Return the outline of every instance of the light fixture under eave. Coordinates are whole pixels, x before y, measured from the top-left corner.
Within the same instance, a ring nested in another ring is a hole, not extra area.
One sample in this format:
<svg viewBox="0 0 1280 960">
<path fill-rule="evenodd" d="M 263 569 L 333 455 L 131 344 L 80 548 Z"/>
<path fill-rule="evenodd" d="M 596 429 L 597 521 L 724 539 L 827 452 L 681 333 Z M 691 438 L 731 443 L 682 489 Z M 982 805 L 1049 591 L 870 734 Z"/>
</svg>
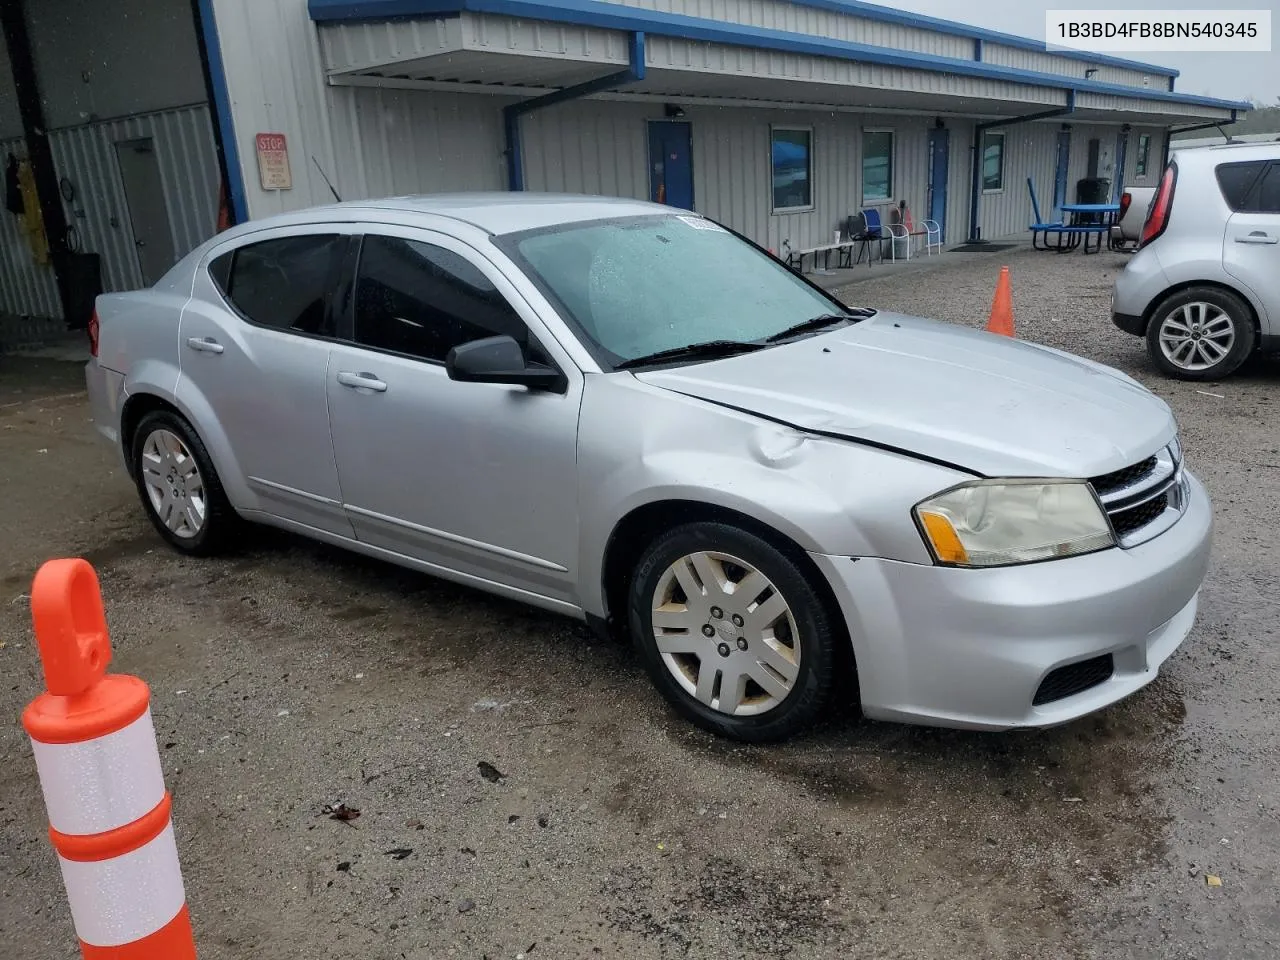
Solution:
<svg viewBox="0 0 1280 960">
<path fill-rule="evenodd" d="M 684 118 L 686 114 L 683 108 L 676 104 L 668 103 L 664 105 L 664 114 L 666 118 L 673 119 Z"/>
</svg>

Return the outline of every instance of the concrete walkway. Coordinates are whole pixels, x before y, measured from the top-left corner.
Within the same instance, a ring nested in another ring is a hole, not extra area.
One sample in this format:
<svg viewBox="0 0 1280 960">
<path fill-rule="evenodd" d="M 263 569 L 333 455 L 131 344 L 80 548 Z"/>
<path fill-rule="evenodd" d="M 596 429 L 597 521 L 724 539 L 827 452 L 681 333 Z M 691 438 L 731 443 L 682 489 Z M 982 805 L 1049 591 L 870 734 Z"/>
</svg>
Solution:
<svg viewBox="0 0 1280 960">
<path fill-rule="evenodd" d="M 869 267 L 866 261 L 852 268 L 824 270 L 806 269 L 804 276 L 826 290 L 836 290 L 858 282 L 926 272 L 943 267 L 950 267 L 969 262 L 985 267 L 1004 258 L 1016 256 L 1032 250 L 1030 239 L 1013 238 L 994 241 L 990 246 L 1007 248 L 988 252 L 962 252 L 952 248 L 928 256 L 922 251 L 913 254 L 910 260 L 877 259 Z"/>
</svg>

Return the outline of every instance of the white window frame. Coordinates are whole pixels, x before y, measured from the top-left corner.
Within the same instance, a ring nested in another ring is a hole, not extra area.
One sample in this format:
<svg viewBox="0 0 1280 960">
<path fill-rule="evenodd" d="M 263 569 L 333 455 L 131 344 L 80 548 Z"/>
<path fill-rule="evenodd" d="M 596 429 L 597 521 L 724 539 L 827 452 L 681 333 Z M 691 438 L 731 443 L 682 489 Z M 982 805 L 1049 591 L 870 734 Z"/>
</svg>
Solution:
<svg viewBox="0 0 1280 960">
<path fill-rule="evenodd" d="M 860 159 L 859 175 L 863 207 L 890 204 L 894 203 L 894 192 L 897 169 L 896 155 L 898 143 L 895 128 L 887 127 L 862 127 L 859 147 Z M 866 134 L 890 134 L 889 167 L 889 174 L 886 197 L 871 197 L 867 195 L 865 178 Z"/>
<path fill-rule="evenodd" d="M 999 138 L 1000 142 L 999 167 L 1000 187 L 988 189 L 985 185 L 985 170 L 979 170 L 983 185 L 982 195 L 998 195 L 1004 193 L 1006 180 L 1006 160 L 1007 138 L 1005 132 L 984 131 L 981 147 L 981 153 L 979 159 L 980 164 L 985 168 L 985 155 L 988 138 Z"/>
<path fill-rule="evenodd" d="M 1135 177 L 1147 177 L 1150 172 L 1150 148 L 1154 137 L 1150 134 L 1140 133 L 1138 138 L 1137 153 L 1135 160 Z M 1140 165 L 1141 170 L 1137 169 Z"/>
<path fill-rule="evenodd" d="M 769 180 L 770 210 L 773 215 L 793 214 L 813 211 L 816 207 L 815 172 L 815 138 L 814 127 L 810 125 L 784 124 L 771 124 L 769 134 Z M 774 183 L 774 162 L 773 155 L 774 139 L 777 132 L 805 133 L 808 137 L 808 161 L 807 180 L 809 191 L 809 204 L 790 207 L 775 207 L 776 194 Z"/>
</svg>

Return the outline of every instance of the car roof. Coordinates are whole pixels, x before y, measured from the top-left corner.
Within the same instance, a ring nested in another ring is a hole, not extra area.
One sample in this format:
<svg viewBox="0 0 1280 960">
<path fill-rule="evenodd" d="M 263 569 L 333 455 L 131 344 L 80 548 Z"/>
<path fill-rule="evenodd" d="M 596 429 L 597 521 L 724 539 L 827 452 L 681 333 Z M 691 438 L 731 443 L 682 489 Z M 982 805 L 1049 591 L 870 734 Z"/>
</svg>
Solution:
<svg viewBox="0 0 1280 960">
<path fill-rule="evenodd" d="M 676 211 L 669 206 L 637 200 L 586 195 L 500 191 L 406 196 L 354 201 L 314 207 L 251 221 L 235 229 L 249 232 L 271 228 L 320 222 L 390 222 L 412 225 L 427 217 L 443 217 L 463 222 L 495 235 L 586 221 L 623 217 L 669 215 Z"/>
<path fill-rule="evenodd" d="M 1171 153 L 1176 154 L 1180 159 L 1189 158 L 1215 163 L 1229 160 L 1233 162 L 1255 160 L 1280 159 L 1280 142 L 1251 142 L 1218 144 L 1179 149 L 1175 140 L 1171 146 Z"/>
</svg>

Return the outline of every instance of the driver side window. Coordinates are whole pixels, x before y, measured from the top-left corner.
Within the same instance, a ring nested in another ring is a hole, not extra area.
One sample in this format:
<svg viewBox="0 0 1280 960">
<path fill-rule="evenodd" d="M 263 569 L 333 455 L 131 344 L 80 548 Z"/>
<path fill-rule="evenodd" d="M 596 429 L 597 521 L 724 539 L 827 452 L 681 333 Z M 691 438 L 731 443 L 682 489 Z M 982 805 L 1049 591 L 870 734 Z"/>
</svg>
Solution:
<svg viewBox="0 0 1280 960">
<path fill-rule="evenodd" d="M 379 235 L 367 235 L 363 241 L 355 292 L 355 339 L 358 344 L 430 361 L 443 362 L 451 348 L 480 338 L 507 334 L 528 350 L 530 336 L 522 319 L 481 271 L 461 256 L 447 249 L 418 241 Z"/>
</svg>

